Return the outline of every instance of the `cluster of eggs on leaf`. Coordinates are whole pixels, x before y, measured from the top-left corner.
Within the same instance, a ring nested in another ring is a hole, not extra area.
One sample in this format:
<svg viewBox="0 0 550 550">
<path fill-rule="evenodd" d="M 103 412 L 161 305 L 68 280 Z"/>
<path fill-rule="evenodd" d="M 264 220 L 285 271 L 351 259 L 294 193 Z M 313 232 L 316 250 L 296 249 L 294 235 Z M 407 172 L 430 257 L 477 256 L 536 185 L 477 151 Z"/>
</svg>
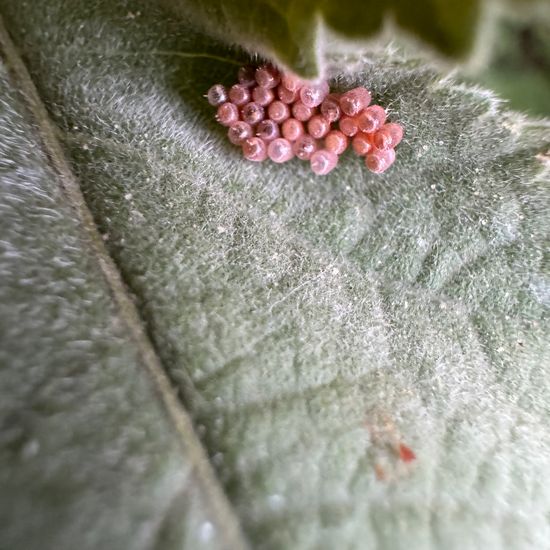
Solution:
<svg viewBox="0 0 550 550">
<path fill-rule="evenodd" d="M 347 149 L 350 142 L 355 152 L 365 158 L 366 168 L 375 173 L 382 173 L 390 167 L 395 159 L 395 147 L 403 138 L 403 129 L 399 124 L 386 121 L 387 114 L 384 108 L 378 105 L 371 105 L 371 94 L 366 88 L 358 87 L 342 93 L 331 93 L 327 81 L 306 82 L 291 74 L 280 71 L 270 63 L 258 67 L 244 66 L 238 70 L 238 82 L 229 88 L 217 83 L 209 89 L 206 96 L 210 104 L 217 108 L 216 120 L 228 128 L 227 133 L 230 142 L 242 148 L 243 156 L 250 161 L 261 162 L 268 158 L 277 163 L 283 163 L 295 157 L 309 162 L 313 172 L 318 175 L 327 174 L 336 167 L 340 155 Z"/>
</svg>

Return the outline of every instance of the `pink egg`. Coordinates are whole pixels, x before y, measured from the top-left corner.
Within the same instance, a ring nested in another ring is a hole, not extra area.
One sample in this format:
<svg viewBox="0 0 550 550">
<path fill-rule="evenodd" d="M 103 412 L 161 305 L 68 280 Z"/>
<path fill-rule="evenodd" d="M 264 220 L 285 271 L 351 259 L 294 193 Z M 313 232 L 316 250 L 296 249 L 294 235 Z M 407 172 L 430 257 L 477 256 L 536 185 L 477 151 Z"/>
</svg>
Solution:
<svg viewBox="0 0 550 550">
<path fill-rule="evenodd" d="M 315 113 L 315 109 L 305 105 L 300 101 L 298 101 L 292 105 L 292 111 L 293 117 L 300 121 L 305 122 L 309 120 L 313 115 Z"/>
<path fill-rule="evenodd" d="M 342 154 L 346 150 L 349 141 L 347 136 L 338 130 L 331 130 L 326 136 L 324 142 L 325 149 L 334 153 L 338 155 Z"/>
<path fill-rule="evenodd" d="M 371 98 L 370 92 L 363 87 L 357 87 L 342 94 L 340 98 L 340 106 L 344 114 L 350 116 L 354 116 L 358 114 L 370 104 Z"/>
<path fill-rule="evenodd" d="M 260 86 L 252 88 L 252 98 L 254 102 L 264 107 L 270 104 L 274 99 L 274 93 L 272 89 L 264 88 Z"/>
<path fill-rule="evenodd" d="M 282 101 L 276 100 L 271 103 L 268 107 L 268 114 L 269 118 L 278 123 L 281 123 L 290 117 L 290 110 L 287 104 L 283 103 Z"/>
<path fill-rule="evenodd" d="M 294 92 L 298 92 L 304 83 L 299 77 L 290 73 L 283 73 L 281 79 L 282 85 L 290 91 Z"/>
<path fill-rule="evenodd" d="M 286 104 L 291 104 L 295 102 L 299 97 L 298 91 L 293 91 L 289 90 L 281 84 L 277 88 L 277 95 L 282 102 Z"/>
<path fill-rule="evenodd" d="M 309 160 L 311 156 L 318 148 L 317 141 L 308 134 L 304 134 L 304 135 L 297 139 L 293 146 L 293 151 L 296 156 L 301 160 Z"/>
<path fill-rule="evenodd" d="M 224 103 L 228 101 L 229 97 L 226 89 L 223 85 L 219 84 L 215 84 L 209 89 L 206 96 L 208 101 L 210 105 L 217 107 Z"/>
<path fill-rule="evenodd" d="M 267 158 L 267 146 L 265 142 L 261 139 L 257 137 L 252 137 L 245 140 L 242 145 L 243 155 L 246 159 L 252 161 L 257 162 L 261 162 Z"/>
<path fill-rule="evenodd" d="M 262 120 L 264 119 L 265 113 L 265 108 L 258 104 L 254 102 L 250 102 L 243 106 L 241 110 L 241 115 L 243 120 L 248 123 L 252 125 L 258 124 Z"/>
<path fill-rule="evenodd" d="M 384 124 L 374 135 L 373 140 L 374 145 L 379 149 L 384 150 L 392 149 L 399 144 L 403 137 L 403 128 L 399 124 L 393 123 Z"/>
<path fill-rule="evenodd" d="M 228 130 L 228 137 L 231 143 L 236 145 L 240 145 L 247 139 L 253 136 L 253 130 L 250 124 L 246 122 L 242 121 L 237 121 L 230 126 Z"/>
<path fill-rule="evenodd" d="M 330 94 L 325 98 L 321 104 L 320 109 L 322 115 L 330 122 L 334 122 L 338 121 L 341 115 L 341 111 L 339 103 L 339 94 Z"/>
<path fill-rule="evenodd" d="M 281 130 L 282 136 L 289 141 L 294 142 L 304 134 L 304 128 L 303 123 L 293 118 L 289 118 L 282 123 Z"/>
<path fill-rule="evenodd" d="M 314 115 L 308 122 L 307 126 L 309 134 L 316 139 L 320 139 L 324 137 L 329 132 L 330 128 L 330 122 L 323 117 L 323 115 Z"/>
<path fill-rule="evenodd" d="M 270 89 L 275 87 L 279 84 L 280 80 L 280 75 L 278 70 L 271 64 L 264 64 L 256 69 L 255 78 L 259 86 Z"/>
<path fill-rule="evenodd" d="M 359 131 L 357 119 L 358 118 L 345 115 L 339 120 L 339 128 L 346 136 L 351 137 L 355 135 Z"/>
<path fill-rule="evenodd" d="M 291 143 L 287 140 L 283 138 L 277 138 L 272 141 L 268 144 L 267 153 L 270 159 L 274 162 L 278 163 L 282 163 L 287 161 L 291 159 L 294 155 Z"/>
<path fill-rule="evenodd" d="M 380 105 L 373 105 L 366 108 L 363 112 L 358 115 L 358 124 L 360 131 L 368 133 L 372 133 L 378 130 L 384 123 L 386 119 L 386 112 Z"/>
<path fill-rule="evenodd" d="M 311 168 L 314 173 L 318 175 L 326 175 L 336 167 L 338 160 L 338 155 L 331 151 L 325 150 L 319 150 L 311 155 L 310 162 Z"/>
<path fill-rule="evenodd" d="M 262 139 L 267 142 L 271 141 L 279 137 L 280 135 L 279 127 L 277 123 L 270 119 L 265 119 L 258 123 L 256 130 L 256 135 Z"/>
<path fill-rule="evenodd" d="M 250 65 L 246 65 L 239 68 L 238 73 L 238 83 L 246 87 L 251 87 L 256 84 L 255 75 L 255 67 Z"/>
<path fill-rule="evenodd" d="M 372 140 L 372 136 L 363 132 L 360 132 L 354 136 L 352 142 L 352 146 L 354 150 L 358 155 L 363 156 L 367 154 L 373 149 Z"/>
<path fill-rule="evenodd" d="M 382 173 L 388 169 L 394 162 L 396 157 L 394 149 L 381 150 L 379 149 L 373 149 L 373 151 L 366 155 L 365 160 L 366 165 L 369 170 L 375 173 Z"/>
<path fill-rule="evenodd" d="M 235 84 L 230 88 L 229 93 L 229 98 L 231 102 L 238 106 L 241 106 L 249 102 L 251 98 L 250 89 L 247 87 L 240 84 Z"/>
<path fill-rule="evenodd" d="M 230 126 L 235 122 L 239 120 L 239 111 L 238 107 L 234 103 L 226 102 L 219 106 L 217 110 L 216 119 L 219 123 L 225 126 Z"/>
<path fill-rule="evenodd" d="M 328 94 L 329 90 L 328 82 L 322 81 L 318 83 L 310 83 L 306 84 L 301 88 L 299 93 L 301 102 L 308 107 L 312 108 L 317 106 L 321 104 Z"/>
</svg>

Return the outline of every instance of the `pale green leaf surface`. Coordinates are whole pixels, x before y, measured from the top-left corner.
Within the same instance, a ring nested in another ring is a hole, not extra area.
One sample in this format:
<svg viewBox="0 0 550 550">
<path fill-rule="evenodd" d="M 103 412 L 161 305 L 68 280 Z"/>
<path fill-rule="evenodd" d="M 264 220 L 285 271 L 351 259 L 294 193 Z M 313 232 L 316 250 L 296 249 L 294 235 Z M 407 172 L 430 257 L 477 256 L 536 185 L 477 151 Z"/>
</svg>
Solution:
<svg viewBox="0 0 550 550">
<path fill-rule="evenodd" d="M 231 548 L 210 492 L 192 459 L 192 437 L 182 441 L 159 401 L 159 397 L 113 300 L 79 220 L 62 191 L 59 176 L 49 165 L 32 119 L 0 55 L 0 345 L 0 542 L 2 550 L 121 549 Z"/>
<path fill-rule="evenodd" d="M 356 76 L 337 80 L 339 86 L 364 81 L 407 130 L 394 168 L 382 177 L 369 174 L 359 160 L 348 154 L 329 178 L 313 177 L 306 166 L 295 161 L 282 166 L 246 163 L 228 143 L 201 95 L 217 79 L 231 84 L 236 67 L 210 58 L 168 55 L 172 52 L 231 55 L 146 2 L 50 1 L 47 6 L 1 0 L 0 5 L 70 155 L 74 169 L 109 248 L 134 294 L 156 347 L 193 418 L 219 476 L 253 546 L 263 548 L 474 548 L 539 549 L 550 539 L 550 487 L 544 480 L 550 466 L 548 306 L 548 178 L 542 154 L 550 145 L 549 123 L 527 121 L 503 110 L 491 94 L 444 79 L 428 67 L 393 56 L 371 58 Z M 396 469 L 396 462 L 368 432 L 366 422 L 379 427 L 389 418 L 419 457 L 410 472 Z M 374 464 L 382 462 L 395 479 L 384 483 L 374 476 Z"/>
</svg>

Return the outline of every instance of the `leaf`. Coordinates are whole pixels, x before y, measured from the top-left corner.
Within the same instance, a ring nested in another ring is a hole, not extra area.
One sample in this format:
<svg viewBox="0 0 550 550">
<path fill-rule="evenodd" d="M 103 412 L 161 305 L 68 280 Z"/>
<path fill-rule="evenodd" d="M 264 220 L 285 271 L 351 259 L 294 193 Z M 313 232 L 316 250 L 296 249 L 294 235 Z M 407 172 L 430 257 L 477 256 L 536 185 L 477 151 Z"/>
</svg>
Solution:
<svg viewBox="0 0 550 550">
<path fill-rule="evenodd" d="M 388 43 L 396 41 L 406 44 L 414 51 L 421 47 L 437 53 L 445 60 L 468 61 L 467 66 L 486 69 L 486 62 L 494 45 L 500 47 L 501 37 L 495 26 L 504 12 L 513 20 L 529 15 L 535 19 L 547 12 L 547 0 L 505 0 L 490 2 L 471 0 L 452 2 L 444 0 L 421 0 L 413 2 L 405 0 L 285 0 L 161 0 L 161 4 L 167 6 L 184 19 L 190 27 L 198 27 L 208 34 L 230 45 L 245 49 L 254 56 L 259 55 L 293 71 L 306 78 L 326 77 L 327 66 L 336 53 L 356 51 L 368 44 L 372 46 L 381 41 Z"/>
<path fill-rule="evenodd" d="M 0 548 L 38 549 L 153 548 L 226 548 L 238 539 L 230 512 L 225 511 L 225 499 L 219 497 L 208 467 L 185 414 L 174 414 L 173 396 L 166 390 L 163 374 L 147 375 L 151 360 L 139 353 L 148 344 L 137 343 L 126 320 L 114 304 L 110 293 L 120 294 L 116 287 L 108 287 L 88 236 L 61 185 L 68 182 L 49 165 L 38 134 L 5 63 L 0 61 L 0 231 L 1 314 L 0 319 L 0 467 Z M 0 52 L 12 61 L 14 57 L 0 27 Z"/>
<path fill-rule="evenodd" d="M 363 82 L 407 129 L 395 166 L 382 177 L 368 173 L 358 158 L 348 155 L 328 178 L 313 177 L 306 166 L 295 161 L 282 166 L 246 163 L 226 139 L 201 95 L 215 81 L 233 82 L 236 67 L 219 59 L 232 54 L 147 2 L 118 3 L 51 0 L 46 6 L 0 0 L 0 7 L 55 123 L 87 202 L 126 283 L 133 292 L 155 348 L 193 418 L 216 472 L 251 544 L 263 548 L 542 548 L 549 537 L 550 490 L 544 480 L 550 465 L 548 295 L 548 156 L 550 129 L 547 121 L 531 121 L 504 109 L 491 93 L 462 84 L 398 53 L 339 59 L 341 65 L 358 69 L 334 80 L 340 88 Z M 399 461 L 400 442 L 413 452 L 415 460 Z"/>
<path fill-rule="evenodd" d="M 472 51 L 482 13 L 482 3 L 478 0 L 465 0 L 459 3 L 454 3 L 443 0 L 424 0 L 413 2 L 406 0 L 390 0 L 383 2 L 375 0 L 300 0 L 294 1 L 260 0 L 162 0 L 166 4 L 190 21 L 189 25 L 198 25 L 209 33 L 230 44 L 236 44 L 254 54 L 259 53 L 305 77 L 314 78 L 325 72 L 325 60 L 342 39 L 350 46 L 357 48 L 353 41 L 371 39 L 380 34 L 384 26 L 390 21 L 394 22 L 398 27 L 448 56 L 463 57 Z"/>
<path fill-rule="evenodd" d="M 490 65 L 484 68 L 477 78 L 480 82 L 496 91 L 510 101 L 510 107 L 536 115 L 550 115 L 550 12 L 547 5 L 541 5 L 540 10 L 526 14 L 520 19 L 516 14 L 502 17 L 499 23 L 498 42 L 492 53 Z"/>
</svg>

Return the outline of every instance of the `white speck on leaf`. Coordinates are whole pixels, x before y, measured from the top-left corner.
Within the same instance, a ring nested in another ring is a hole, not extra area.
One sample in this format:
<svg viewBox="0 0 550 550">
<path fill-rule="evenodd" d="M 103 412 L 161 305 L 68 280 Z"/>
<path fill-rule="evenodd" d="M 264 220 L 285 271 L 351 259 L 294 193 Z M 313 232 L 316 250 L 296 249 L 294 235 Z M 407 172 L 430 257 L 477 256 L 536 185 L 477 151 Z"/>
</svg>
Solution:
<svg viewBox="0 0 550 550">
<path fill-rule="evenodd" d="M 278 494 L 273 494 L 268 496 L 268 504 L 271 509 L 275 511 L 281 510 L 284 506 L 285 504 L 285 499 L 282 495 Z"/>
<path fill-rule="evenodd" d="M 29 459 L 37 455 L 40 449 L 40 443 L 34 439 L 27 442 L 23 447 L 21 453 L 23 459 Z"/>
<path fill-rule="evenodd" d="M 200 525 L 199 530 L 199 540 L 202 542 L 208 542 L 212 539 L 215 534 L 215 528 L 211 522 L 205 521 Z"/>
<path fill-rule="evenodd" d="M 222 466 L 224 461 L 224 457 L 223 453 L 219 452 L 212 457 L 212 463 L 217 466 Z"/>
</svg>

